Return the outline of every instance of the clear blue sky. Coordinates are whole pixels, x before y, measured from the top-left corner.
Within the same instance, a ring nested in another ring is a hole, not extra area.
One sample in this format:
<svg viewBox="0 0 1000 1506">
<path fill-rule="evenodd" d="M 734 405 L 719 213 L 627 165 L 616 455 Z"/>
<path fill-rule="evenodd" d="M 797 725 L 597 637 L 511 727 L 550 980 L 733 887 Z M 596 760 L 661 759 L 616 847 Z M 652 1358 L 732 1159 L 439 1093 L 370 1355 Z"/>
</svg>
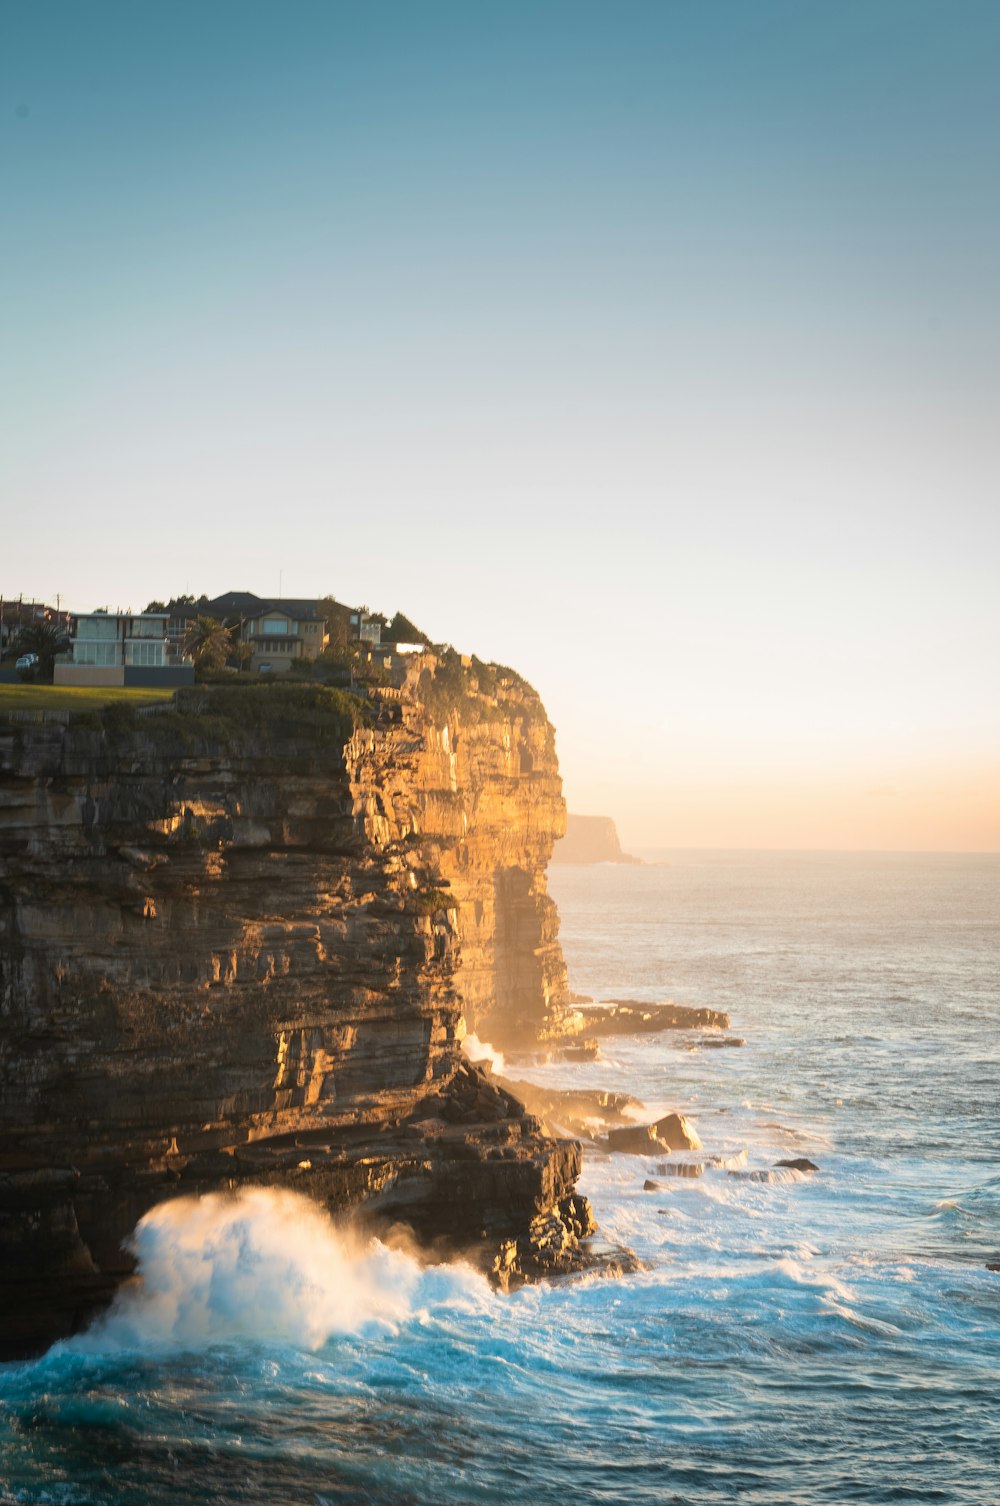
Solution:
<svg viewBox="0 0 1000 1506">
<path fill-rule="evenodd" d="M 571 806 L 615 814 L 630 840 L 917 846 L 999 846 L 997 411 L 1000 237 L 1000 5 L 969 0 L 660 0 L 656 3 L 59 3 L 7 1 L 0 10 L 0 269 L 2 382 L 0 591 L 61 597 L 80 610 L 190 590 L 318 593 L 409 612 L 431 634 L 520 667 L 538 684 L 556 721 Z"/>
</svg>

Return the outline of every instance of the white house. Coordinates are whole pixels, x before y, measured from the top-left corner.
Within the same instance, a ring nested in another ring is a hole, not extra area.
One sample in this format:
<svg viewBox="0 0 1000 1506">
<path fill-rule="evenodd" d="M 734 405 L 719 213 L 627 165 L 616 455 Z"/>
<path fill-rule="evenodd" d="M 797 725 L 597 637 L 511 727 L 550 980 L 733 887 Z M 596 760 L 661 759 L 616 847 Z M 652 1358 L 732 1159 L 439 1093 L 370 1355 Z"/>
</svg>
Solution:
<svg viewBox="0 0 1000 1506">
<path fill-rule="evenodd" d="M 192 683 L 194 676 L 193 665 L 180 663 L 171 656 L 167 633 L 169 613 L 112 613 L 97 610 L 93 614 L 74 616 L 70 661 L 55 664 L 54 676 L 55 684 L 108 686 L 115 685 L 155 686 Z"/>
</svg>

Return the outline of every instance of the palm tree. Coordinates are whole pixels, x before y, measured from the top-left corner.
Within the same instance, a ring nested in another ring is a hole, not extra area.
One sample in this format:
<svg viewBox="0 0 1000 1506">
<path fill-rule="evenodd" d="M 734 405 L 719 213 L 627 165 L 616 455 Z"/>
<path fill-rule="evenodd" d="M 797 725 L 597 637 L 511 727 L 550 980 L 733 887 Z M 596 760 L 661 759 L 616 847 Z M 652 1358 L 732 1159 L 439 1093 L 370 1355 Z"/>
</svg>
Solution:
<svg viewBox="0 0 1000 1506">
<path fill-rule="evenodd" d="M 65 646 L 62 631 L 53 624 L 45 622 L 34 622 L 21 627 L 14 646 L 18 655 L 32 652 L 38 654 L 39 662 L 37 678 L 50 684 L 53 677 L 53 668 L 56 654 Z"/>
<path fill-rule="evenodd" d="M 231 630 L 212 617 L 199 616 L 185 634 L 181 647 L 182 653 L 193 660 L 196 666 L 205 669 L 219 669 L 224 666 L 232 651 L 233 643 Z"/>
</svg>

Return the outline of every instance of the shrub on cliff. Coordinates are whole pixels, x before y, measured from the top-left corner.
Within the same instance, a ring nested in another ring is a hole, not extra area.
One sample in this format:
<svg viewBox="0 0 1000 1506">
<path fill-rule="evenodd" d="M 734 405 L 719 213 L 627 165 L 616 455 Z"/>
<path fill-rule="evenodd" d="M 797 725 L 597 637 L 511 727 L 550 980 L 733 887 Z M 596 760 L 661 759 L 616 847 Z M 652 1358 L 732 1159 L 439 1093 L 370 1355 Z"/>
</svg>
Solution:
<svg viewBox="0 0 1000 1506">
<path fill-rule="evenodd" d="M 178 714 L 190 716 L 206 715 L 223 720 L 235 728 L 263 728 L 285 723 L 289 726 L 329 726 L 331 730 L 342 728 L 346 739 L 370 714 L 361 698 L 329 685 L 259 679 L 251 683 L 184 688 L 177 692 L 176 705 Z"/>
</svg>

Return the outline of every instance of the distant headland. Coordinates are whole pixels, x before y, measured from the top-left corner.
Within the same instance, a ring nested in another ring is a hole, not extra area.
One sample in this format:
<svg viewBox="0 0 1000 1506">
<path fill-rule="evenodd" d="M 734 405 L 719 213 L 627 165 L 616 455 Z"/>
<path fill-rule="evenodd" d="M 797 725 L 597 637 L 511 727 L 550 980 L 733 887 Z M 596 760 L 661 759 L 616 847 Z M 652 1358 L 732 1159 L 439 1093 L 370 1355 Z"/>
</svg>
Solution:
<svg viewBox="0 0 1000 1506">
<path fill-rule="evenodd" d="M 566 835 L 555 844 L 551 861 L 555 864 L 591 864 L 602 863 L 639 864 L 642 860 L 623 852 L 614 821 L 611 817 L 568 814 Z"/>
</svg>

